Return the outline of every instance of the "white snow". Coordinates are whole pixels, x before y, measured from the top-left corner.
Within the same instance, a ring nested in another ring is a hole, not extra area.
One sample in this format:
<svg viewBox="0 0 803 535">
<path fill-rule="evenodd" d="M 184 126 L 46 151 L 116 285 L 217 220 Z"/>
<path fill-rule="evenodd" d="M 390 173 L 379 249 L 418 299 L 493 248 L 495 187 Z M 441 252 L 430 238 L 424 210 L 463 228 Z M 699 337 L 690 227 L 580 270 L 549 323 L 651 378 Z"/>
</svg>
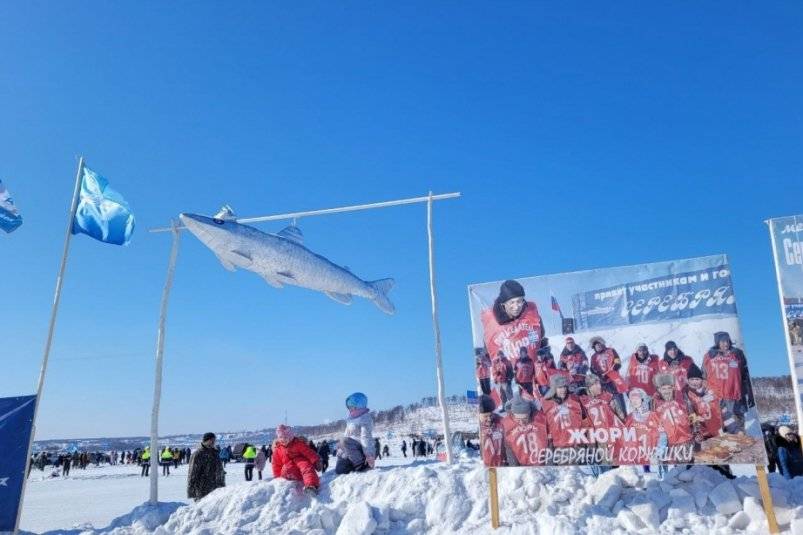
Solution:
<svg viewBox="0 0 803 535">
<path fill-rule="evenodd" d="M 160 497 L 164 502 L 157 510 L 141 504 L 147 499 L 147 480 L 140 478 L 136 466 L 103 467 L 73 472 L 71 479 L 50 479 L 35 470 L 31 477 L 22 523 L 23 530 L 38 532 L 56 530 L 77 535 L 152 535 L 301 534 L 326 535 L 426 533 L 488 534 L 490 530 L 487 471 L 478 459 L 463 452 L 453 467 L 430 460 L 392 458 L 379 460 L 376 471 L 337 477 L 331 469 L 322 477 L 323 485 L 319 497 L 307 497 L 296 483 L 281 480 L 243 481 L 242 464 L 228 464 L 228 487 L 216 491 L 197 503 L 185 504 L 186 467 L 160 482 Z M 768 532 L 762 504 L 754 495 L 757 489 L 755 477 L 740 476 L 732 483 L 708 467 L 696 466 L 686 472 L 685 467 L 673 467 L 664 481 L 633 467 L 611 470 L 596 480 L 584 468 L 498 469 L 499 481 L 501 534 L 648 533 L 727 534 L 762 534 Z M 778 501 L 776 511 L 784 534 L 803 528 L 803 478 L 789 481 L 770 473 L 771 486 Z"/>
</svg>

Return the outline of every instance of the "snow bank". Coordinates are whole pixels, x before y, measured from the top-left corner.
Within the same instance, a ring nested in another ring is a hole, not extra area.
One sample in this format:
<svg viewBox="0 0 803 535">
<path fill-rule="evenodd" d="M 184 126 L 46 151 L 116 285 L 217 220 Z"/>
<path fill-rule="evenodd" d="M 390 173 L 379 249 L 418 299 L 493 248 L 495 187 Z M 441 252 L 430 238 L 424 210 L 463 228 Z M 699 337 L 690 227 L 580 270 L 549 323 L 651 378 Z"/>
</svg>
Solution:
<svg viewBox="0 0 803 535">
<path fill-rule="evenodd" d="M 379 468 L 367 473 L 336 477 L 327 472 L 320 495 L 311 499 L 293 482 L 276 480 L 242 483 L 215 491 L 200 502 L 175 509 L 163 525 L 164 517 L 143 506 L 101 531 L 75 531 L 70 533 L 122 535 L 182 535 L 270 534 L 353 535 L 421 533 L 489 534 L 490 530 L 487 472 L 476 458 L 463 457 L 452 467 L 426 460 L 405 466 Z M 501 527 L 495 534 L 522 533 L 558 535 L 581 533 L 603 533 L 614 535 L 633 533 L 681 532 L 694 534 L 767 533 L 767 526 L 760 503 L 755 496 L 755 478 L 741 477 L 732 482 L 709 468 L 698 466 L 686 471 L 684 467 L 673 467 L 663 481 L 632 466 L 606 472 L 596 480 L 580 468 L 499 469 Z M 786 533 L 793 533 L 803 525 L 803 478 L 789 482 L 774 474 L 769 477 Z"/>
</svg>

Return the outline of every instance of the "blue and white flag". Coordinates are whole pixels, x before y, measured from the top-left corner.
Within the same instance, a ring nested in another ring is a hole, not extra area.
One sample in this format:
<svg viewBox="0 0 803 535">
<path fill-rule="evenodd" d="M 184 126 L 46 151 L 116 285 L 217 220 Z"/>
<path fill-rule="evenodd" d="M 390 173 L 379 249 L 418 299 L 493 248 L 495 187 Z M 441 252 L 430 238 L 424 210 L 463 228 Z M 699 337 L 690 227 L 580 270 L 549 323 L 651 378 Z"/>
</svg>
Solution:
<svg viewBox="0 0 803 535">
<path fill-rule="evenodd" d="M 22 218 L 8 192 L 0 180 L 0 228 L 7 233 L 9 233 L 17 229 L 22 223 Z"/>
<path fill-rule="evenodd" d="M 36 402 L 36 396 L 20 396 L 22 397 L 0 398 L 0 466 L 0 532 L 10 532 L 14 531 L 21 498 L 23 483 L 26 476 L 27 454 Z"/>
<path fill-rule="evenodd" d="M 80 197 L 74 218 L 72 230 L 73 234 L 84 233 L 102 242 L 119 245 L 127 245 L 131 238 L 135 225 L 135 219 L 125 199 L 117 192 L 108 186 L 108 180 L 84 166 L 80 193 Z"/>
</svg>

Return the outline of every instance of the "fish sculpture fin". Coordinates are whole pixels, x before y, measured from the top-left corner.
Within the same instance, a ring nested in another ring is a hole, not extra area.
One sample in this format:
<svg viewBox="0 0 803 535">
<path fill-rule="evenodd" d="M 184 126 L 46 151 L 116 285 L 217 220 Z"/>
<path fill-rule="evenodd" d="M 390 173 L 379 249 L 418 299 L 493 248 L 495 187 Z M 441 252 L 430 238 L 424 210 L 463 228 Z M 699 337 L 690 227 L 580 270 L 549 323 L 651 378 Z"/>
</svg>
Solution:
<svg viewBox="0 0 803 535">
<path fill-rule="evenodd" d="M 253 263 L 252 258 L 249 254 L 241 251 L 236 250 L 232 250 L 231 253 L 234 257 L 236 259 L 237 265 L 241 265 L 244 267 L 248 267 Z"/>
<path fill-rule="evenodd" d="M 269 284 L 275 288 L 281 289 L 284 285 L 283 286 L 282 282 L 275 278 L 267 275 L 263 275 L 264 280 Z"/>
<path fill-rule="evenodd" d="M 277 276 L 278 275 L 284 278 L 296 280 L 293 274 L 291 272 L 287 271 L 280 271 L 282 272 L 277 272 Z"/>
<path fill-rule="evenodd" d="M 216 255 L 218 259 L 225 269 L 229 271 L 234 272 L 236 269 L 235 265 L 231 262 L 223 257 L 219 255 Z"/>
<path fill-rule="evenodd" d="M 350 305 L 352 302 L 352 296 L 348 294 L 344 294 L 333 292 L 329 292 L 325 292 L 325 294 L 333 300 L 339 303 L 346 305 Z"/>
<path fill-rule="evenodd" d="M 378 280 L 369 282 L 367 283 L 376 290 L 376 294 L 372 300 L 378 308 L 387 314 L 395 314 L 395 308 L 391 301 L 388 299 L 387 294 L 392 288 L 395 281 L 391 278 Z"/>
<path fill-rule="evenodd" d="M 289 225 L 276 234 L 278 236 L 293 242 L 299 245 L 303 245 L 303 234 L 300 228 L 294 225 Z"/>
</svg>

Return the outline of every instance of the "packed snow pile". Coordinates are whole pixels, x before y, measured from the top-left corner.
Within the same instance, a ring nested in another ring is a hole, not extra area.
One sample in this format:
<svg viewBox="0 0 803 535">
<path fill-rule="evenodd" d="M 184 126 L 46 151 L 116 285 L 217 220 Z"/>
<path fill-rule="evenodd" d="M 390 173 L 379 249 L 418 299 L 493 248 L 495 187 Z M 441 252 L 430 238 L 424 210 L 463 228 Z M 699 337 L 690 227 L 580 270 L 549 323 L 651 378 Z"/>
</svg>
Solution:
<svg viewBox="0 0 803 535">
<path fill-rule="evenodd" d="M 476 458 L 462 457 L 454 466 L 425 460 L 411 465 L 379 468 L 366 473 L 335 477 L 331 471 L 324 476 L 320 496 L 310 499 L 294 482 L 279 480 L 242 483 L 215 491 L 199 502 L 177 509 L 163 525 L 155 527 L 152 520 L 140 521 L 144 510 L 130 514 L 133 526 L 125 527 L 118 521 L 105 530 L 83 532 L 117 535 L 163 534 L 265 534 L 355 535 L 417 533 L 490 533 L 487 471 Z M 609 471 L 596 480 L 580 468 L 499 469 L 500 518 L 503 526 L 496 533 L 524 533 L 556 535 L 582 533 L 628 534 L 633 533 L 768 533 L 756 478 L 740 477 L 731 482 L 708 467 L 699 466 L 689 469 L 674 467 L 663 481 L 635 466 Z M 789 482 L 772 473 L 770 479 L 777 517 L 786 533 L 803 533 L 803 478 Z"/>
</svg>

